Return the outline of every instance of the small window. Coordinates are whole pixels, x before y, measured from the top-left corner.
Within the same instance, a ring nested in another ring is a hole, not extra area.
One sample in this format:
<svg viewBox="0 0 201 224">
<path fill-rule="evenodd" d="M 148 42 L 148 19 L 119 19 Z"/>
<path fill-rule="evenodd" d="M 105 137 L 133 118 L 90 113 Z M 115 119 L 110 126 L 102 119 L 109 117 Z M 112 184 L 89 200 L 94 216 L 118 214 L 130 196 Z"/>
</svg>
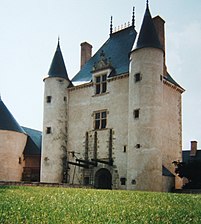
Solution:
<svg viewBox="0 0 201 224">
<path fill-rule="evenodd" d="M 95 123 L 94 121 L 95 125 L 95 129 L 105 129 L 107 124 L 107 112 L 105 111 L 101 111 L 99 112 L 95 112 Z"/>
<path fill-rule="evenodd" d="M 67 101 L 67 99 L 68 98 L 64 97 L 64 101 Z"/>
<path fill-rule="evenodd" d="M 53 96 L 47 96 L 46 98 L 46 102 L 49 103 L 51 103 L 52 97 Z"/>
<path fill-rule="evenodd" d="M 105 93 L 107 90 L 107 76 L 106 74 L 104 75 L 95 77 L 95 93 L 98 94 Z"/>
<path fill-rule="evenodd" d="M 140 144 L 136 144 L 136 148 L 140 149 L 139 148 L 142 146 Z"/>
<path fill-rule="evenodd" d="M 127 148 L 125 144 L 123 151 L 125 153 L 127 150 Z"/>
<path fill-rule="evenodd" d="M 134 76 L 135 80 L 135 82 L 139 82 L 141 79 L 141 74 L 140 73 L 136 73 Z"/>
<path fill-rule="evenodd" d="M 126 185 L 126 178 L 125 177 L 121 177 L 120 179 L 121 185 Z"/>
<path fill-rule="evenodd" d="M 132 185 L 135 185 L 136 184 L 136 180 L 134 178 L 131 182 Z"/>
<path fill-rule="evenodd" d="M 135 111 L 134 109 L 133 116 L 134 114 L 134 119 L 138 119 L 139 118 L 140 110 L 141 109 L 136 109 Z"/>
<path fill-rule="evenodd" d="M 47 127 L 46 130 L 46 134 L 50 134 L 51 132 L 51 127 Z"/>
</svg>

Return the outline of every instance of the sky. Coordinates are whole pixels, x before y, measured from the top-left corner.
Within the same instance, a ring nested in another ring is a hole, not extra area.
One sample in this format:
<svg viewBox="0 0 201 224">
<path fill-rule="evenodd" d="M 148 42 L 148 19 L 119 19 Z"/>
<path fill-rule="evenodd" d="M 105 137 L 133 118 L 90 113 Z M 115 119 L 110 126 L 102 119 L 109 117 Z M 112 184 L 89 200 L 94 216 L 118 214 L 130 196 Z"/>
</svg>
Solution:
<svg viewBox="0 0 201 224">
<path fill-rule="evenodd" d="M 135 18 L 136 30 L 139 31 L 145 10 L 146 0 L 66 0 L 19 0 L 15 1 L 11 0 L 0 0 L 0 90 L 1 98 L 20 125 L 39 130 L 42 130 L 43 108 L 43 99 L 44 85 L 43 80 L 47 75 L 57 45 L 58 37 L 60 38 L 60 44 L 69 77 L 72 78 L 79 71 L 80 65 L 80 44 L 86 41 L 93 45 L 93 55 L 109 37 L 110 21 L 110 17 L 113 16 L 113 28 L 132 21 L 132 8 L 135 7 Z M 183 93 L 182 100 L 183 149 L 189 149 L 191 140 L 196 140 L 201 149 L 201 39 L 201 0 L 150 0 L 149 3 L 151 13 L 153 17 L 159 15 L 166 21 L 165 25 L 166 33 L 166 61 L 169 73 L 186 91 Z"/>
</svg>

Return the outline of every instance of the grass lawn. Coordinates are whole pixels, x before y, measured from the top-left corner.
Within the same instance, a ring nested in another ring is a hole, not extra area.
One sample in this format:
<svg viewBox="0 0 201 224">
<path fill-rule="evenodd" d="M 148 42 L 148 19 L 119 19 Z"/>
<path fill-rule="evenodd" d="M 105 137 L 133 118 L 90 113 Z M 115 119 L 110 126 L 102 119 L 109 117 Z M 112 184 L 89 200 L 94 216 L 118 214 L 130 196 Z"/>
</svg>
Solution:
<svg viewBox="0 0 201 224">
<path fill-rule="evenodd" d="M 186 223 L 201 223 L 201 195 L 190 195 L 166 193 L 155 193 L 128 191 L 104 190 L 82 189 L 65 188 L 43 187 L 10 187 L 0 187 L 0 224 L 8 224 L 27 223 L 25 224 L 57 223 L 61 224 L 65 223 L 69 224 L 73 223 L 98 224 L 107 224 L 142 223 L 162 223 L 177 223 L 181 224 Z"/>
</svg>

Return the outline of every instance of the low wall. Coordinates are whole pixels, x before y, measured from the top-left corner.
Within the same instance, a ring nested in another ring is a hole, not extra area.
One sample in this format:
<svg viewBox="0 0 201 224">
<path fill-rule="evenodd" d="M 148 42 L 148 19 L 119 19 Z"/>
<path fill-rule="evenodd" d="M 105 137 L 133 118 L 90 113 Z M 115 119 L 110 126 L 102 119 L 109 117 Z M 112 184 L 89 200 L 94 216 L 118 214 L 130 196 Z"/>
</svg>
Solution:
<svg viewBox="0 0 201 224">
<path fill-rule="evenodd" d="M 25 181 L 27 182 L 20 181 L 22 182 L 8 181 L 0 181 L 0 187 L 3 186 L 33 186 L 50 187 L 56 187 L 73 188 L 93 188 L 93 186 L 85 186 L 73 184 L 72 186 L 72 184 L 62 183 L 49 183 L 33 182 L 29 182 Z"/>
</svg>

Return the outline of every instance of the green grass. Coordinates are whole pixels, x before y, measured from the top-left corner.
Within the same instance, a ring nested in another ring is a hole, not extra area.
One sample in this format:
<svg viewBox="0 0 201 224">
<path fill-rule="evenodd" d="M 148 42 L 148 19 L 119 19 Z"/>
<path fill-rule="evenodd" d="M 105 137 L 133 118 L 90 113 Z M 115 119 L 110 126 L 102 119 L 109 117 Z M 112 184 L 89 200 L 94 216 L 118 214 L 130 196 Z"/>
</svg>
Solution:
<svg viewBox="0 0 201 224">
<path fill-rule="evenodd" d="M 63 224 L 64 223 L 70 224 L 74 223 L 97 224 L 107 224 L 146 223 L 180 223 L 201 223 L 201 195 L 191 195 L 164 193 L 155 193 L 127 191 L 80 189 L 42 187 L 0 187 L 0 224 L 24 223 L 28 224 L 55 223 Z"/>
</svg>

